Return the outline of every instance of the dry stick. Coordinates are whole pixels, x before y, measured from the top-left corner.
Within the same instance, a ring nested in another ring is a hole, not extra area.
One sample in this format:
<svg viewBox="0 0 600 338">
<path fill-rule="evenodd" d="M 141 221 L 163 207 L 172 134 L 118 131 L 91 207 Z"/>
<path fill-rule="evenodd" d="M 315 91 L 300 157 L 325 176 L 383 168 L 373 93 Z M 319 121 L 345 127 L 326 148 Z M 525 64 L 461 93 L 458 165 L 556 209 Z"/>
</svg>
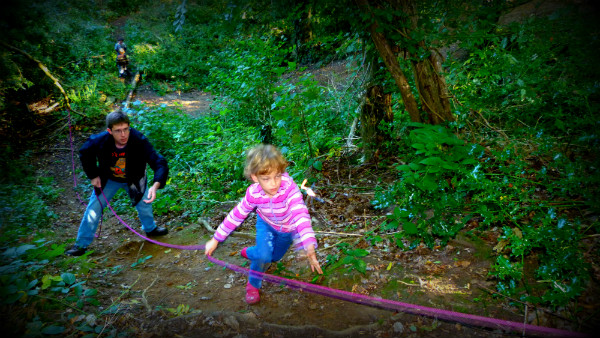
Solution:
<svg viewBox="0 0 600 338">
<path fill-rule="evenodd" d="M 509 138 L 502 130 L 494 128 L 480 112 L 476 110 L 471 109 L 471 111 L 476 112 L 483 120 L 487 126 L 491 129 L 502 135 L 507 141 Z"/>
<path fill-rule="evenodd" d="M 141 252 L 146 241 L 142 241 L 139 249 L 135 259 L 137 261 L 139 258 Z"/>
<path fill-rule="evenodd" d="M 237 235 L 238 236 L 246 237 L 251 239 L 255 238 L 255 235 L 250 233 L 236 232 L 231 233 L 232 237 L 233 236 Z M 212 233 L 214 233 L 216 230 L 212 228 L 206 220 L 201 219 L 201 220 L 198 221 L 203 225 L 205 229 Z"/>
<path fill-rule="evenodd" d="M 522 337 L 525 337 L 525 327 L 527 323 L 527 318 L 528 306 L 526 303 L 525 307 L 525 311 L 523 323 Z"/>
<path fill-rule="evenodd" d="M 133 88 L 130 91 L 126 99 L 125 103 L 125 107 L 128 108 L 130 104 L 130 102 L 133 96 L 133 94 L 136 88 L 140 78 L 140 75 L 139 70 L 134 77 L 131 84 L 132 84 Z"/>
<path fill-rule="evenodd" d="M 143 291 L 142 296 L 142 300 L 149 314 L 152 310 L 152 308 L 150 307 L 146 298 L 146 293 L 149 288 L 151 288 L 158 279 L 158 274 L 156 277 L 150 285 Z"/>
<path fill-rule="evenodd" d="M 31 60 L 37 63 L 38 67 L 52 80 L 54 85 L 58 88 L 63 95 L 65 99 L 67 105 L 70 110 L 78 114 L 83 117 L 87 117 L 85 115 L 76 111 L 71 108 L 69 98 L 67 94 L 64 90 L 58 79 L 53 76 L 45 65 L 26 52 L 6 43 L 6 42 L 0 40 L 0 44 L 10 49 L 20 53 L 24 55 Z"/>
<path fill-rule="evenodd" d="M 113 323 L 115 322 L 115 318 L 119 312 L 118 313 L 118 309 L 121 304 L 120 303 L 118 307 L 117 305 L 117 311 L 114 312 L 112 316 L 109 316 L 106 320 L 105 324 L 103 327 L 101 331 L 96 338 L 100 337 L 107 327 L 108 327 Z M 128 290 L 124 291 L 119 295 L 115 301 L 112 301 L 111 305 L 107 308 L 109 309 L 125 295 L 125 294 L 130 292 L 129 290 L 138 282 L 141 276 L 142 275 L 138 275 L 138 277 L 134 283 L 130 286 Z"/>
</svg>

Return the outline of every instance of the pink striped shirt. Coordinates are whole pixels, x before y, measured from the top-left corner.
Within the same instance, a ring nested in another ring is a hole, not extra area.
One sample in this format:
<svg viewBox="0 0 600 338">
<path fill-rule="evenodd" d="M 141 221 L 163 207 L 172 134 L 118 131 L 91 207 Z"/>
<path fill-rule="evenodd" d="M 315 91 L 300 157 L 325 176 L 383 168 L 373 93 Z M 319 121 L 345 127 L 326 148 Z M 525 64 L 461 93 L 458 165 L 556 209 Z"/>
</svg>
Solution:
<svg viewBox="0 0 600 338">
<path fill-rule="evenodd" d="M 297 249 L 302 248 L 307 249 L 310 244 L 313 244 L 316 250 L 317 244 L 314 232 L 311 225 L 311 218 L 307 208 L 303 200 L 303 196 L 300 190 L 288 173 L 283 173 L 281 179 L 281 185 L 276 194 L 272 197 L 267 196 L 258 182 L 249 186 L 244 197 L 237 206 L 233 208 L 217 229 L 213 237 L 220 242 L 224 241 L 247 217 L 254 209 L 264 221 L 276 230 L 280 232 L 295 232 L 294 237 L 294 242 Z"/>
</svg>

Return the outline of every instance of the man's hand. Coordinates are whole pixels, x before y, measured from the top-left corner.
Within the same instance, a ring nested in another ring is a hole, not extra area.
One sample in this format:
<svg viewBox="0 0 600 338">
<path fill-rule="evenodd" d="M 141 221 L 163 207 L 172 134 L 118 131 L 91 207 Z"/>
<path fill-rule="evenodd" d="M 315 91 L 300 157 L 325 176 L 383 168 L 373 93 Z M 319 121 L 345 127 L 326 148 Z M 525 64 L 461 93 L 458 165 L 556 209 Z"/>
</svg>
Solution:
<svg viewBox="0 0 600 338">
<path fill-rule="evenodd" d="M 212 255 L 212 254 L 217 247 L 219 243 L 216 239 L 212 238 L 206 243 L 205 248 L 205 255 Z"/>
<path fill-rule="evenodd" d="M 160 187 L 160 183 L 159 182 L 155 182 L 152 187 L 149 187 L 147 197 L 148 195 L 148 199 L 144 200 L 142 200 L 146 203 L 152 203 L 156 198 L 156 190 Z"/>
<path fill-rule="evenodd" d="M 91 185 L 97 188 L 101 188 L 101 180 L 99 176 L 97 177 L 96 177 L 92 179 L 91 180 Z"/>
<path fill-rule="evenodd" d="M 311 267 L 312 272 L 315 272 L 315 269 L 319 274 L 323 274 L 323 272 L 318 261 L 316 257 L 316 253 L 314 249 L 314 245 L 310 245 L 307 249 L 306 251 L 308 260 Z"/>
</svg>

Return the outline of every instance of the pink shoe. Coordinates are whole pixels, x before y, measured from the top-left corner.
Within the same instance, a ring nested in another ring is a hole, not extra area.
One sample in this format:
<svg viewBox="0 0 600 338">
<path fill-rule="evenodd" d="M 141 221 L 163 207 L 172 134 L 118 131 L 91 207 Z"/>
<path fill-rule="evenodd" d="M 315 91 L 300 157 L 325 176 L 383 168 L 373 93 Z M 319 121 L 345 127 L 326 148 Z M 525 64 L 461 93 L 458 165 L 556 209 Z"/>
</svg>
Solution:
<svg viewBox="0 0 600 338">
<path fill-rule="evenodd" d="M 246 287 L 246 295 L 245 299 L 247 303 L 251 305 L 254 304 L 258 303 L 260 300 L 259 289 L 254 287 L 249 283 L 248 283 Z"/>
<path fill-rule="evenodd" d="M 241 250 L 240 255 L 243 257 L 247 259 L 249 259 L 246 252 L 247 248 L 248 247 L 245 247 Z"/>
</svg>

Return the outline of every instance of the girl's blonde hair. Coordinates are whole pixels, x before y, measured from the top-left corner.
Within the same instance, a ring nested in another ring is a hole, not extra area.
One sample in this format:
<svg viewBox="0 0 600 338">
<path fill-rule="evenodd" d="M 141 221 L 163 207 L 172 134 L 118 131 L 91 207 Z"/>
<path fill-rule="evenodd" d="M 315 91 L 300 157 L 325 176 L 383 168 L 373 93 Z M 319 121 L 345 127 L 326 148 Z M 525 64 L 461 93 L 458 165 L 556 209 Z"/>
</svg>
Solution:
<svg viewBox="0 0 600 338">
<path fill-rule="evenodd" d="M 288 165 L 288 163 L 283 156 L 277 147 L 267 144 L 260 144 L 250 149 L 247 154 L 244 174 L 247 179 L 252 180 L 251 175 L 262 175 L 267 174 L 274 170 L 280 173 L 284 173 Z"/>
</svg>

